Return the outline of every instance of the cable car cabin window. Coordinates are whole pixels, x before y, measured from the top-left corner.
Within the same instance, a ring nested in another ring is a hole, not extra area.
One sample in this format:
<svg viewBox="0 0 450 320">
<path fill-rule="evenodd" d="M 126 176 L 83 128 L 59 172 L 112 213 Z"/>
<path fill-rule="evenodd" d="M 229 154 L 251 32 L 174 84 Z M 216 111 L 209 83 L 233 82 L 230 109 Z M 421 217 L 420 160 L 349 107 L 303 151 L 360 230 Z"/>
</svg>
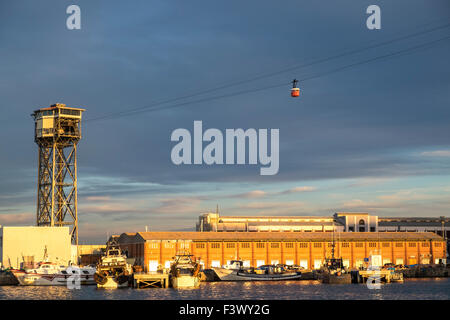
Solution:
<svg viewBox="0 0 450 320">
<path fill-rule="evenodd" d="M 235 244 L 233 243 L 227 243 L 226 247 L 229 248 L 235 248 Z"/>
<path fill-rule="evenodd" d="M 212 243 L 211 246 L 211 248 L 216 249 L 220 248 L 220 243 Z"/>
<path fill-rule="evenodd" d="M 361 242 L 357 242 L 356 244 L 355 242 L 355 247 L 362 247 L 365 245 Z"/>
<path fill-rule="evenodd" d="M 321 248 L 322 247 L 322 243 L 314 243 L 314 248 Z"/>
<path fill-rule="evenodd" d="M 396 243 L 396 245 L 394 246 L 399 247 L 403 247 L 403 243 Z"/>
<path fill-rule="evenodd" d="M 369 245 L 369 247 L 376 247 L 377 246 L 375 242 L 370 242 Z"/>
<path fill-rule="evenodd" d="M 349 243 L 345 242 L 343 244 L 342 242 L 342 247 L 344 247 L 348 248 L 349 247 Z"/>
<path fill-rule="evenodd" d="M 416 243 L 408 243 L 408 247 L 416 247 Z"/>
<path fill-rule="evenodd" d="M 241 248 L 250 248 L 250 243 L 246 242 L 242 243 L 241 244 Z"/>
<path fill-rule="evenodd" d="M 80 115 L 80 111 L 78 110 L 64 109 L 60 109 L 60 114 L 71 115 L 75 116 L 79 116 Z"/>
<path fill-rule="evenodd" d="M 308 243 L 299 243 L 299 248 L 308 248 Z"/>
<path fill-rule="evenodd" d="M 285 246 L 285 248 L 293 248 L 293 246 L 294 248 L 293 243 L 286 243 Z"/>
<path fill-rule="evenodd" d="M 265 248 L 265 243 L 256 243 L 256 248 L 261 248 L 259 249 L 264 248 Z"/>
<path fill-rule="evenodd" d="M 44 111 L 43 111 L 39 114 L 42 116 L 49 116 L 53 115 L 53 110 L 46 110 Z"/>
<path fill-rule="evenodd" d="M 197 249 L 204 249 L 205 248 L 205 244 L 203 243 L 197 243 L 196 246 Z"/>
<path fill-rule="evenodd" d="M 279 243 L 271 243 L 271 248 L 279 248 Z"/>
<path fill-rule="evenodd" d="M 423 242 L 422 245 L 422 247 L 429 247 L 429 243 L 425 242 Z"/>
<path fill-rule="evenodd" d="M 443 245 L 440 243 L 435 243 L 435 247 L 440 247 Z"/>
<path fill-rule="evenodd" d="M 390 247 L 390 243 L 387 242 L 383 242 L 385 243 L 382 243 L 382 247 Z"/>
</svg>

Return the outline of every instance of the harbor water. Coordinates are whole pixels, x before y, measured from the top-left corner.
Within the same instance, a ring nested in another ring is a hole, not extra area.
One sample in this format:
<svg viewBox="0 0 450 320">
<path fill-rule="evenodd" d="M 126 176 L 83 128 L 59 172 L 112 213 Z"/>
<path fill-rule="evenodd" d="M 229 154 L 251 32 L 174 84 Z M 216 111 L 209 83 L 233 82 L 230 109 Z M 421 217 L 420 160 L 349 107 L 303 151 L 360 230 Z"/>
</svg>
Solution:
<svg viewBox="0 0 450 320">
<path fill-rule="evenodd" d="M 126 288 L 109 290 L 105 289 L 98 289 L 94 286 L 83 286 L 79 289 L 69 289 L 63 286 L 34 287 L 30 286 L 25 287 L 17 286 L 0 286 L 0 300 L 28 299 L 37 300 L 41 299 L 102 300 L 106 299 L 119 300 L 177 300 L 181 299 L 204 300 L 219 299 L 242 300 L 252 299 L 295 300 L 309 300 L 313 299 L 328 300 L 358 300 L 362 299 L 369 300 L 394 300 L 398 299 L 415 300 L 450 300 L 450 278 L 434 278 L 432 279 L 409 279 L 402 283 L 381 284 L 381 290 L 371 290 L 364 284 L 358 284 L 328 285 L 315 281 L 255 282 L 203 282 L 198 289 L 175 289 L 171 288 L 163 289 L 159 288 L 141 289 Z"/>
</svg>

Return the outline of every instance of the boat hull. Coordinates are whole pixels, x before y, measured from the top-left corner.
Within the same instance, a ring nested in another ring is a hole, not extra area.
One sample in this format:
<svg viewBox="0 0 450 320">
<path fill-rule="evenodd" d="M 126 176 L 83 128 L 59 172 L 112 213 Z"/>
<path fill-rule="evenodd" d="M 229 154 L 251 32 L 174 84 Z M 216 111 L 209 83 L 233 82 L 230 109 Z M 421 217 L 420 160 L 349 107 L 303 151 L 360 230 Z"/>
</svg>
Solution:
<svg viewBox="0 0 450 320">
<path fill-rule="evenodd" d="M 106 282 L 102 283 L 97 283 L 97 287 L 99 288 L 112 289 L 123 288 L 128 287 L 128 281 L 122 283 L 118 283 L 115 278 L 116 277 L 111 276 L 107 276 L 106 278 Z"/>
<path fill-rule="evenodd" d="M 200 283 L 200 280 L 198 276 L 180 276 L 178 277 L 172 277 L 171 281 L 172 283 L 172 287 L 175 288 L 195 288 L 199 287 Z"/>
<path fill-rule="evenodd" d="M 350 273 L 340 274 L 342 275 L 329 274 L 325 273 L 327 274 L 323 274 L 321 279 L 322 283 L 331 284 L 351 284 L 352 282 L 352 277 Z"/>
<path fill-rule="evenodd" d="M 299 272 L 292 273 L 292 272 L 280 274 L 254 274 L 246 273 L 241 271 L 222 268 L 213 268 L 217 275 L 221 281 L 274 281 L 293 280 L 297 280 L 301 278 L 301 273 Z"/>
<path fill-rule="evenodd" d="M 79 285 L 95 285 L 94 274 L 84 275 L 80 275 L 79 279 L 75 277 L 70 275 L 59 274 L 47 274 L 29 273 L 21 271 L 12 271 L 15 277 L 21 286 L 60 286 L 75 285 L 76 281 L 79 280 Z"/>
</svg>

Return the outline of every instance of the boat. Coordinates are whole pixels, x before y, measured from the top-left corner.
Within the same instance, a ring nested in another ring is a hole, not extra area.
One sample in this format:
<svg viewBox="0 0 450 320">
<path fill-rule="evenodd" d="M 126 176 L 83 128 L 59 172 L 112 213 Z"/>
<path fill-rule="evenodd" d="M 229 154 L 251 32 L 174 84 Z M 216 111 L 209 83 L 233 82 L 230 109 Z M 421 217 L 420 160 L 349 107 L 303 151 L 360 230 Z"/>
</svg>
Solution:
<svg viewBox="0 0 450 320">
<path fill-rule="evenodd" d="M 191 258 L 194 257 L 190 254 L 185 252 L 177 254 L 174 258 L 174 262 L 171 264 L 170 271 L 170 275 L 171 283 L 173 288 L 196 288 L 200 286 L 200 265 Z"/>
<path fill-rule="evenodd" d="M 95 284 L 94 276 L 95 268 L 89 266 L 85 267 L 81 267 L 74 265 L 65 266 L 55 262 L 50 259 L 47 253 L 47 249 L 45 246 L 43 261 L 37 264 L 37 267 L 33 268 L 19 269 L 11 269 L 10 271 L 18 281 L 19 285 L 28 286 L 60 286 L 64 285 L 67 286 L 80 284 L 81 285 Z"/>
<path fill-rule="evenodd" d="M 234 260 L 227 265 L 222 266 L 221 268 L 212 268 L 215 272 L 221 281 L 269 281 L 292 280 L 296 280 L 301 278 L 301 272 L 295 269 L 289 269 L 285 266 L 279 265 L 264 265 L 257 268 L 244 268 L 242 261 Z"/>
<path fill-rule="evenodd" d="M 46 261 L 40 263 L 37 268 L 21 270 L 16 269 L 10 270 L 19 283 L 19 285 L 28 286 L 60 286 L 64 285 L 67 286 L 71 284 L 75 285 L 79 282 L 80 285 L 84 285 L 95 284 L 94 276 L 95 272 L 95 268 L 91 267 L 65 266 Z"/>
<path fill-rule="evenodd" d="M 343 258 L 335 258 L 335 248 L 334 227 L 333 223 L 333 228 L 331 250 L 331 257 L 325 259 L 325 262 L 322 267 L 319 273 L 319 278 L 322 283 L 329 284 L 352 284 L 352 277 L 343 263 Z"/>
<path fill-rule="evenodd" d="M 114 238 L 107 243 L 106 252 L 104 256 L 102 256 L 96 267 L 94 278 L 98 288 L 108 288 L 113 289 L 117 288 L 128 287 L 131 279 L 132 271 L 132 266 L 127 263 L 127 258 L 125 254 L 123 254 L 118 243 Z"/>
<path fill-rule="evenodd" d="M 352 284 L 352 276 L 343 265 L 342 258 L 336 258 L 332 257 L 325 260 L 325 263 L 319 275 L 319 279 L 320 279 L 322 283 L 331 284 Z"/>
</svg>

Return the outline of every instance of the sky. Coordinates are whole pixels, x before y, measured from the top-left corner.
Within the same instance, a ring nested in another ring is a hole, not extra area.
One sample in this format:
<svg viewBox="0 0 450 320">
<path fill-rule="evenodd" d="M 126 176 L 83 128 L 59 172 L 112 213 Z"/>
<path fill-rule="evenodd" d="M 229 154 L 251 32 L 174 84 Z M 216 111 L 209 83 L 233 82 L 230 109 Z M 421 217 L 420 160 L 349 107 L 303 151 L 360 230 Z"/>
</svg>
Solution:
<svg viewBox="0 0 450 320">
<path fill-rule="evenodd" d="M 218 203 L 221 215 L 331 215 L 338 211 L 362 211 L 381 216 L 450 216 L 450 39 L 384 59 L 373 59 L 450 36 L 450 6 L 447 0 L 425 1 L 219 1 L 63 1 L 27 1 L 0 2 L 0 225 L 34 225 L 36 212 L 37 148 L 34 139 L 32 111 L 58 102 L 87 109 L 83 116 L 83 137 L 78 146 L 78 208 L 80 243 L 104 243 L 109 235 L 145 230 L 193 230 L 199 214 L 215 210 Z M 265 177 L 259 174 L 260 165 L 173 165 L 170 155 L 175 143 L 169 140 L 174 129 L 184 128 L 192 132 L 194 120 L 202 120 L 204 129 L 279 129 L 279 173 Z M 366 7 L 375 3 L 381 8 L 381 30 L 368 30 Z M 68 30 L 66 9 L 73 3 L 81 8 L 81 30 Z M 179 97 L 155 110 L 107 118 L 112 114 L 150 106 Z M 300 79 L 301 96 L 294 99 L 289 96 L 292 78 Z M 217 90 L 211 89 L 253 78 L 260 78 Z M 358 53 L 327 60 L 331 57 L 354 50 Z M 398 38 L 403 39 L 381 46 L 375 45 Z M 180 99 L 209 89 L 209 93 Z"/>
</svg>

